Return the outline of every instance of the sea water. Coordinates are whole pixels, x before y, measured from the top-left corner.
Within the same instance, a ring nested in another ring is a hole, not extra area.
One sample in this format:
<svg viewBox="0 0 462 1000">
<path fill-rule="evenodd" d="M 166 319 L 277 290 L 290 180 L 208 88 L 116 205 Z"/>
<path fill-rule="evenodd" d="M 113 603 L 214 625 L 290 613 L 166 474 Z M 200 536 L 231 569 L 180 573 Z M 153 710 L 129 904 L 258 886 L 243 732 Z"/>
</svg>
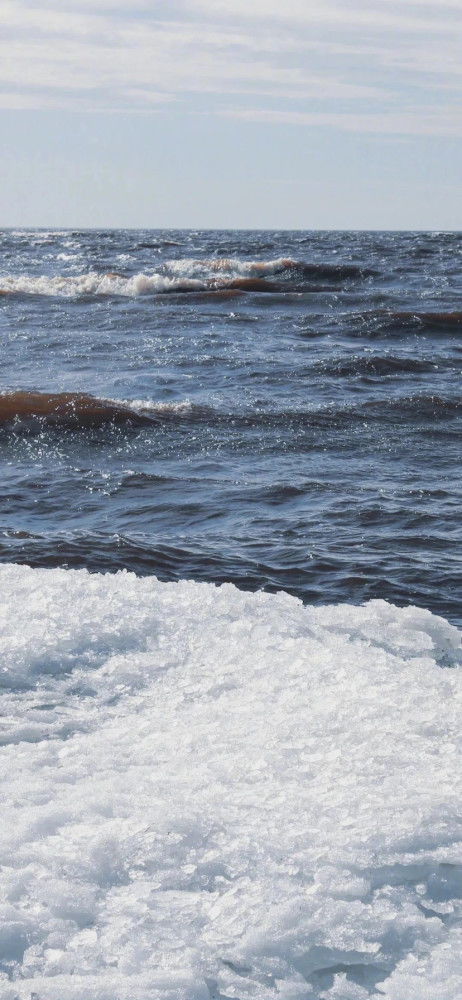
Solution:
<svg viewBox="0 0 462 1000">
<path fill-rule="evenodd" d="M 412 1000 L 458 1000 L 462 994 L 462 905 L 460 577 L 460 274 L 462 239 L 458 234 L 18 231 L 2 233 L 0 401 L 1 494 L 0 499 L 1 672 L 0 997 L 4 1000 L 252 1000 Z"/>
</svg>

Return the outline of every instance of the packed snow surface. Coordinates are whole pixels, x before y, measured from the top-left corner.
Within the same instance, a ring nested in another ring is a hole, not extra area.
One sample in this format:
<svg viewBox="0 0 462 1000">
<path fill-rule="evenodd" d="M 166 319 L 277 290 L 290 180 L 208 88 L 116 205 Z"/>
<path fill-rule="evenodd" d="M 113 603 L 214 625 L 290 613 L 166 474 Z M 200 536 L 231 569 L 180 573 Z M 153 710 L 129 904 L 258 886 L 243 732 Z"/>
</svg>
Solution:
<svg viewBox="0 0 462 1000">
<path fill-rule="evenodd" d="M 365 1000 L 371 996 L 397 1000 L 459 1000 L 462 995 L 462 840 L 460 738 L 462 680 L 457 629 L 426 611 L 374 601 L 364 606 L 307 607 L 285 594 L 243 593 L 233 587 L 187 582 L 168 584 L 126 573 L 106 575 L 5 565 L 0 567 L 2 599 L 0 905 L 0 1000 L 161 1000 Z"/>
</svg>

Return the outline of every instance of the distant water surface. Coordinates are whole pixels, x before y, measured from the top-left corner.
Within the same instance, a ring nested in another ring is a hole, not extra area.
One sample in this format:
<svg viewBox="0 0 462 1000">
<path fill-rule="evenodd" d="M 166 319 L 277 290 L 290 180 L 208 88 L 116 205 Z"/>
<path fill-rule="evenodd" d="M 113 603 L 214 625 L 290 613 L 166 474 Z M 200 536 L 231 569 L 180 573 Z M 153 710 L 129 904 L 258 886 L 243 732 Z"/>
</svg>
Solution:
<svg viewBox="0 0 462 1000">
<path fill-rule="evenodd" d="M 2 482 L 0 498 L 0 555 L 1 561 L 111 571 L 123 568 L 169 580 L 231 581 L 245 589 L 285 590 L 310 603 L 361 602 L 374 597 L 427 608 L 453 621 L 460 620 L 460 395 L 462 234 L 453 233 L 364 233 L 17 230 L 1 233 L 0 303 L 2 348 L 0 363 L 0 443 Z"/>
</svg>

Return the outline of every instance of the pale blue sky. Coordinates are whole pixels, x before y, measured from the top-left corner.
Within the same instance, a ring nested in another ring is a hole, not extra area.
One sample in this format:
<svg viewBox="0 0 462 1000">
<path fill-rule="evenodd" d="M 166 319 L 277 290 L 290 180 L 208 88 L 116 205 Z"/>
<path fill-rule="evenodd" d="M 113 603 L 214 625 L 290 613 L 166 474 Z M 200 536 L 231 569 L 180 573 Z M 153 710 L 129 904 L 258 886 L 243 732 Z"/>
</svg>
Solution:
<svg viewBox="0 0 462 1000">
<path fill-rule="evenodd" d="M 0 226 L 95 226 L 293 228 L 462 228 L 462 58 L 462 0 L 354 0 L 350 3 L 327 0 L 170 0 L 93 0 L 0 0 L 0 124 L 2 136 Z"/>
</svg>

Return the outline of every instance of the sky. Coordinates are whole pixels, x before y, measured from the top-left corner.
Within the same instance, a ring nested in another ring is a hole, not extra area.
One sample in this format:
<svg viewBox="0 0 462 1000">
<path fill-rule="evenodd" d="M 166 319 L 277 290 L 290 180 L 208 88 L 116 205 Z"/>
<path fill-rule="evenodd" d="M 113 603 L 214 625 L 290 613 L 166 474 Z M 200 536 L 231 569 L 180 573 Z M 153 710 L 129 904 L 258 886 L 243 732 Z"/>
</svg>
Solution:
<svg viewBox="0 0 462 1000">
<path fill-rule="evenodd" d="M 462 0 L 216 0 L 0 0 L 0 226 L 195 228 L 358 229 L 462 229 Z"/>
</svg>

